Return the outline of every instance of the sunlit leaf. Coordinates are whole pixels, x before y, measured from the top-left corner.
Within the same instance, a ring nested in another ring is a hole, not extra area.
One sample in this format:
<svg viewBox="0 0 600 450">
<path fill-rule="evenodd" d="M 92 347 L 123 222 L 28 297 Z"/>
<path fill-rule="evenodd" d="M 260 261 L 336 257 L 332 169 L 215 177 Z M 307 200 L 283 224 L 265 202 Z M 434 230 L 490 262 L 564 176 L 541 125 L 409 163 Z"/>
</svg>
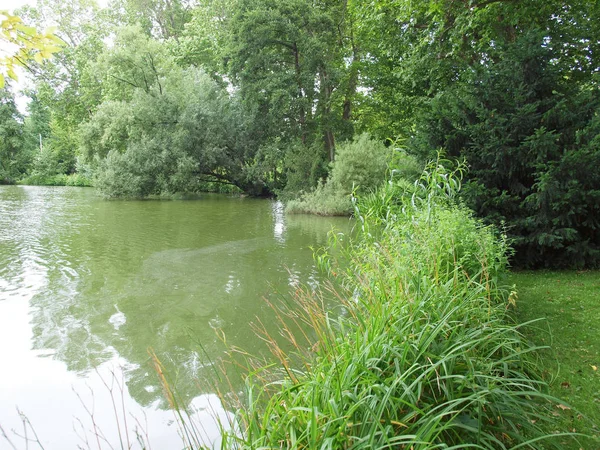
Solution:
<svg viewBox="0 0 600 450">
<path fill-rule="evenodd" d="M 16 73 L 11 69 L 13 68 L 9 68 L 8 70 L 7 68 L 7 75 L 12 79 L 16 81 L 18 81 L 18 77 Z"/>
<path fill-rule="evenodd" d="M 35 28 L 28 26 L 20 24 L 16 24 L 16 29 L 28 35 L 29 36 L 33 37 L 37 35 L 37 32 Z"/>
</svg>

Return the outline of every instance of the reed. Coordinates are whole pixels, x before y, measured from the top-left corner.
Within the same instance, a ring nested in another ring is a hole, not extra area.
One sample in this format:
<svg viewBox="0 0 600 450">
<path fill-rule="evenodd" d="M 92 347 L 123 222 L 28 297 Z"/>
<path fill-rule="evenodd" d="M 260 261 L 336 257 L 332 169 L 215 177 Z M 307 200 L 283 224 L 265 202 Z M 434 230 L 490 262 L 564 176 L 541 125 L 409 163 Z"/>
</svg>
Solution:
<svg viewBox="0 0 600 450">
<path fill-rule="evenodd" d="M 275 306 L 287 344 L 283 347 L 279 338 L 262 332 L 277 364 L 251 366 L 246 381 L 246 395 L 231 407 L 238 411 L 236 433 L 228 433 L 223 444 L 229 448 L 316 448 L 329 449 L 356 448 L 457 449 L 558 448 L 558 440 L 544 432 L 545 423 L 552 420 L 547 408 L 557 401 L 545 393 L 547 387 L 538 374 L 537 348 L 528 343 L 522 332 L 523 325 L 512 323 L 510 311 L 516 299 L 512 288 L 502 285 L 510 249 L 501 234 L 477 221 L 469 210 L 456 201 L 463 167 L 448 171 L 443 160 L 429 164 L 421 178 L 412 186 L 395 181 L 362 201 L 355 201 L 355 213 L 361 232 L 344 252 L 345 260 L 342 264 L 323 253 L 317 259 L 343 287 L 315 291 L 297 289 L 292 306 Z M 325 296 L 337 296 L 338 308 L 328 309 Z"/>
</svg>

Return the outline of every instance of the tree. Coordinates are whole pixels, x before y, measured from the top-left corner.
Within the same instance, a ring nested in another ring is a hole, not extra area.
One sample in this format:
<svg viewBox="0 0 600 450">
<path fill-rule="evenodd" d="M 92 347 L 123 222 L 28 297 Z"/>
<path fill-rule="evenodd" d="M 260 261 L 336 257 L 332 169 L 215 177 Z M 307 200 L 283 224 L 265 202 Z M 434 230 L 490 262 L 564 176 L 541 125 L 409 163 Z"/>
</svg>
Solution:
<svg viewBox="0 0 600 450">
<path fill-rule="evenodd" d="M 527 266 L 595 266 L 600 263 L 600 239 L 596 231 L 600 225 L 598 203 L 600 192 L 600 149 L 597 145 L 599 101 L 600 90 L 597 85 L 581 85 L 562 82 L 562 71 L 552 63 L 554 56 L 552 50 L 542 46 L 543 35 L 535 34 L 519 38 L 502 51 L 503 57 L 476 75 L 477 81 L 448 90 L 433 100 L 431 112 L 425 115 L 420 133 L 422 149 L 443 146 L 451 156 L 466 158 L 470 165 L 469 181 L 466 187 L 466 199 L 478 214 L 499 225 L 505 222 L 517 252 L 515 264 Z"/>
<path fill-rule="evenodd" d="M 104 40 L 110 35 L 110 26 L 105 12 L 100 9 L 94 0 L 74 0 L 67 2 L 60 2 L 56 0 L 39 0 L 35 6 L 26 6 L 21 11 L 22 16 L 29 22 L 41 27 L 52 25 L 57 28 L 56 33 L 66 45 L 56 57 L 34 68 L 36 87 L 36 96 L 40 102 L 50 108 L 52 117 L 62 127 L 71 132 L 84 120 L 88 118 L 92 110 L 101 100 L 100 89 L 91 67 L 96 58 L 105 48 Z"/>
<path fill-rule="evenodd" d="M 243 100 L 253 106 L 265 125 L 264 135 L 271 137 L 299 138 L 305 146 L 320 140 L 328 158 L 334 160 L 336 133 L 348 139 L 351 135 L 351 106 L 356 89 L 356 73 L 349 69 L 357 56 L 352 41 L 351 24 L 346 19 L 346 1 L 320 1 L 316 3 L 303 0 L 274 1 L 270 0 L 252 1 L 240 0 L 235 4 L 229 24 L 229 39 L 227 53 L 227 67 L 232 80 L 239 88 Z"/>
<path fill-rule="evenodd" d="M 81 152 L 89 162 L 97 166 L 97 187 L 109 196 L 142 197 L 167 193 L 198 191 L 205 182 L 213 182 L 231 184 L 250 194 L 261 195 L 265 186 L 258 173 L 249 171 L 248 163 L 253 160 L 256 149 L 251 138 L 246 135 L 246 122 L 241 108 L 226 90 L 200 69 L 157 66 L 154 78 L 137 63 L 134 71 L 115 78 L 115 82 L 122 82 L 127 93 L 121 101 L 108 99 L 101 104 L 91 118 L 81 126 Z M 137 58 L 146 54 L 135 41 L 118 49 L 122 62 Z M 119 73 L 116 65 L 109 65 L 110 73 Z"/>
<path fill-rule="evenodd" d="M 453 157 L 466 159 L 470 166 L 464 197 L 474 209 L 489 222 L 506 226 L 517 250 L 515 265 L 594 266 L 600 264 L 596 196 L 599 190 L 596 160 L 599 150 L 595 145 L 598 87 L 600 10 L 596 1 L 578 0 L 567 5 L 560 1 L 506 0 L 457 2 L 452 0 L 435 0 L 430 2 L 380 1 L 375 8 L 362 2 L 352 2 L 354 14 L 361 18 L 356 29 L 369 56 L 362 71 L 372 92 L 362 110 L 373 113 L 366 125 L 382 138 L 405 137 L 411 150 L 427 160 L 441 146 Z"/>
<path fill-rule="evenodd" d="M 7 90 L 0 90 L 0 183 L 11 183 L 19 179 L 25 171 L 29 160 L 23 151 L 23 133 L 22 118 L 17 109 L 12 94 Z"/>
<path fill-rule="evenodd" d="M 91 68 L 92 64 L 105 45 L 103 41 L 109 34 L 109 27 L 105 15 L 93 0 L 74 0 L 67 2 L 59 2 L 55 0 L 40 0 L 33 6 L 26 6 L 20 12 L 23 19 L 39 28 L 54 26 L 58 37 L 65 43 L 61 52 L 41 64 L 32 64 L 31 69 L 34 75 L 35 89 L 31 93 L 43 114 L 36 117 L 36 127 L 40 127 L 42 118 L 47 121 L 44 127 L 50 132 L 43 136 L 44 154 L 37 158 L 34 170 L 40 181 L 58 174 L 71 174 L 75 172 L 78 143 L 78 125 L 88 118 L 101 99 L 101 90 Z M 39 135 L 35 134 L 26 140 L 31 142 L 39 141 Z"/>
<path fill-rule="evenodd" d="M 187 2 L 179 0 L 114 0 L 110 5 L 111 14 L 119 24 L 132 26 L 139 25 L 145 34 L 160 40 L 164 40 L 171 39 L 178 40 L 183 30 L 186 23 L 190 20 L 191 14 L 191 8 Z"/>
<path fill-rule="evenodd" d="M 599 225 L 596 198 L 600 189 L 598 166 L 594 164 L 600 156 L 600 149 L 594 146 L 597 120 L 599 88 L 595 73 L 598 67 L 598 48 L 575 31 L 583 33 L 597 17 L 586 1 L 563 9 L 542 8 L 535 12 L 531 3 L 522 1 L 525 11 L 516 11 L 506 2 L 497 2 L 479 13 L 480 22 L 470 33 L 485 36 L 485 42 L 479 42 L 476 56 L 465 60 L 452 85 L 440 86 L 428 100 L 428 107 L 418 121 L 415 145 L 423 155 L 443 146 L 451 156 L 466 159 L 471 167 L 464 197 L 478 214 L 497 225 L 505 224 L 517 250 L 514 264 L 524 266 L 593 267 L 600 264 L 600 239 L 596 231 Z M 571 27 L 576 20 L 581 26 Z"/>
<path fill-rule="evenodd" d="M 137 90 L 142 90 L 147 93 L 153 91 L 155 87 L 159 94 L 162 93 L 162 80 L 176 65 L 166 46 L 142 33 L 142 29 L 138 26 L 128 26 L 117 29 L 113 45 L 98 55 L 96 60 L 90 66 L 90 73 L 99 87 L 99 97 L 103 100 L 130 101 Z"/>
</svg>

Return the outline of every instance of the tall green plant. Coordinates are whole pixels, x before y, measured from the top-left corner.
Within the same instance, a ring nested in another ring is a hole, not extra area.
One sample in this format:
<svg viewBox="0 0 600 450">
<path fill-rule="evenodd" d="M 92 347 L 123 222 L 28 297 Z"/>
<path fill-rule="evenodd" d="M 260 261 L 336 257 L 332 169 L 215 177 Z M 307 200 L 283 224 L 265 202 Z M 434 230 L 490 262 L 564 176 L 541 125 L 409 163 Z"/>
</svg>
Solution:
<svg viewBox="0 0 600 450">
<path fill-rule="evenodd" d="M 557 440 L 543 432 L 541 425 L 548 419 L 543 404 L 553 400 L 544 394 L 545 386 L 538 376 L 534 349 L 521 335 L 521 327 L 512 325 L 507 311 L 514 302 L 514 294 L 502 286 L 501 278 L 507 264 L 507 245 L 493 230 L 475 219 L 470 211 L 455 201 L 462 167 L 449 172 L 438 161 L 430 165 L 415 185 L 398 197 L 389 199 L 382 217 L 360 215 L 364 206 L 359 199 L 356 215 L 367 231 L 377 223 L 378 234 L 363 233 L 346 250 L 347 266 L 321 257 L 331 274 L 340 280 L 345 288 L 333 291 L 340 305 L 341 315 L 327 309 L 323 294 L 297 290 L 295 309 L 280 308 L 283 331 L 294 351 L 288 354 L 267 333 L 265 337 L 282 369 L 257 368 L 249 376 L 246 402 L 237 416 L 243 426 L 239 433 L 227 436 L 233 448 L 358 448 L 467 449 L 547 448 L 555 446 Z"/>
</svg>

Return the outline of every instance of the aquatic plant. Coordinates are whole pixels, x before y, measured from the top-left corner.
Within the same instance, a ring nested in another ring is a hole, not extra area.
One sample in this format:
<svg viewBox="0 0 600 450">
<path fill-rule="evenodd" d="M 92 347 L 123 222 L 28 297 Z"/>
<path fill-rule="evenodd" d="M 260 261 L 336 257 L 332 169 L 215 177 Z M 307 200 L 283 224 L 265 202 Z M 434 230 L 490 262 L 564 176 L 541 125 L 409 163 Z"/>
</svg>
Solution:
<svg viewBox="0 0 600 450">
<path fill-rule="evenodd" d="M 511 323 L 510 310 L 516 299 L 513 292 L 502 284 L 510 249 L 502 236 L 473 217 L 472 213 L 456 200 L 463 166 L 448 172 L 442 159 L 430 164 L 413 187 L 391 185 L 370 197 L 367 203 L 355 202 L 357 222 L 362 231 L 357 239 L 346 247 L 344 265 L 324 256 L 318 261 L 344 285 L 341 289 L 329 289 L 340 300 L 338 309 L 328 310 L 323 292 L 297 289 L 293 307 L 277 306 L 283 336 L 290 342 L 285 346 L 266 332 L 262 333 L 278 365 L 253 366 L 246 380 L 246 395 L 237 407 L 240 432 L 227 434 L 226 445 L 235 448 L 405 448 L 409 449 L 473 448 L 492 449 L 553 447 L 557 442 L 544 432 L 543 424 L 549 420 L 545 406 L 555 401 L 545 393 L 546 386 L 537 373 L 536 348 L 528 343 L 521 332 L 523 325 Z"/>
</svg>

